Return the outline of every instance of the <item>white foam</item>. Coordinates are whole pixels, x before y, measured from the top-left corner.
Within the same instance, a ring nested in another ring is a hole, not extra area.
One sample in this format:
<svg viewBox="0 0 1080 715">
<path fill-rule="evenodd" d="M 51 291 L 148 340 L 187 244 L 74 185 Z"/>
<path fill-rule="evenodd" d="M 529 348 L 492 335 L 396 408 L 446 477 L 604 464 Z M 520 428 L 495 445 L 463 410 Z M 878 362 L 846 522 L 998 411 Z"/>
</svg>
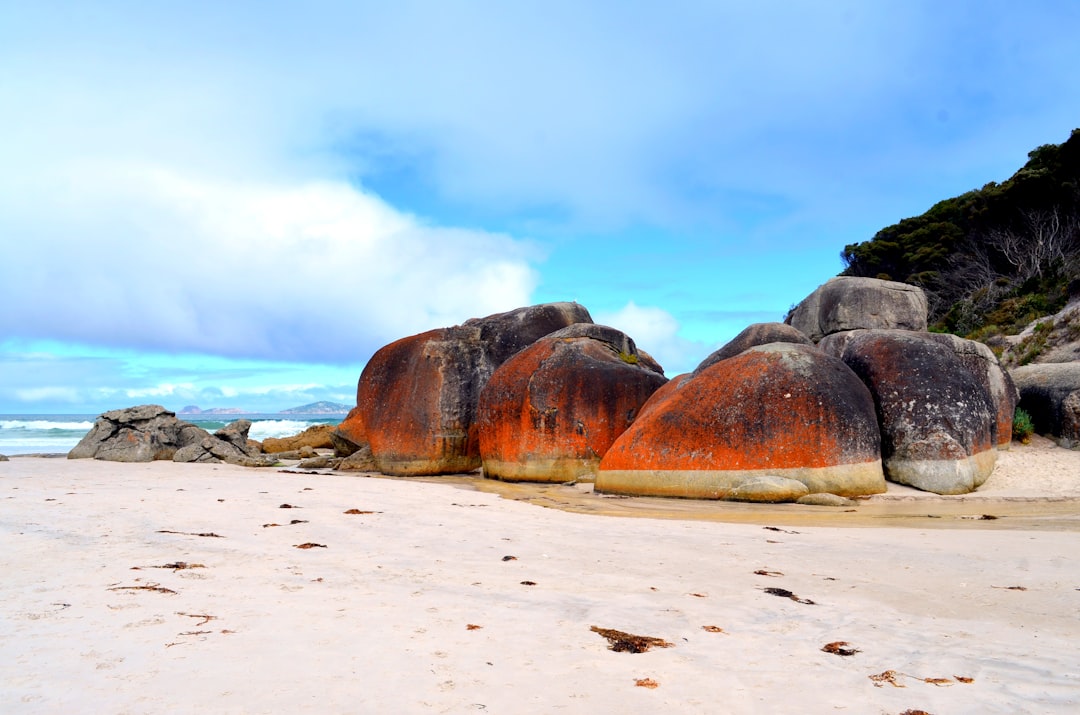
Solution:
<svg viewBox="0 0 1080 715">
<path fill-rule="evenodd" d="M 311 421 L 291 420 L 259 420 L 253 422 L 249 435 L 251 439 L 262 440 L 269 437 L 279 438 L 297 435 L 316 423 Z"/>
<path fill-rule="evenodd" d="M 87 431 L 91 429 L 94 423 L 91 421 L 62 421 L 40 420 L 0 420 L 0 429 L 11 430 L 79 430 Z"/>
</svg>

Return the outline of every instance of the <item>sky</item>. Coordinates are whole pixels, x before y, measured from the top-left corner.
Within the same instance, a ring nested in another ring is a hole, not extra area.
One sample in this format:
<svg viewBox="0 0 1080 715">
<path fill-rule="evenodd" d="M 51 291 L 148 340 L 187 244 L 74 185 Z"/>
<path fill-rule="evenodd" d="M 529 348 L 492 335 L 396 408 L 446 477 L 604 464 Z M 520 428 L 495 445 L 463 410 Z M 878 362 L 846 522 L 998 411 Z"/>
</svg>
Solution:
<svg viewBox="0 0 1080 715">
<path fill-rule="evenodd" d="M 941 200 L 1010 177 L 1037 145 L 1063 142 L 1080 121 L 1080 4 L 1070 1 L 864 0 L 728 2 L 697 0 L 301 2 L 67 2 L 0 0 L 0 414 L 94 413 L 144 403 L 275 411 L 323 399 L 353 405 L 360 371 L 374 351 L 397 338 L 526 305 L 571 299 L 587 307 L 596 321 L 624 330 L 672 375 L 687 371 L 749 324 L 781 320 L 789 308 L 842 269 L 840 250 Z"/>
</svg>

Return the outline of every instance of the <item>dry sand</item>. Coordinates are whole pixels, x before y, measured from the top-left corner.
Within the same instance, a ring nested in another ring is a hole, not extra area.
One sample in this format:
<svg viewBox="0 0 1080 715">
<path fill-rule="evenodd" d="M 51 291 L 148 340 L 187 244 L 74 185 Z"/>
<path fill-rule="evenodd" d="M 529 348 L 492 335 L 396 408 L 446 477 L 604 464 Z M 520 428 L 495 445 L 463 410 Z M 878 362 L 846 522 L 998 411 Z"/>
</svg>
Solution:
<svg viewBox="0 0 1080 715">
<path fill-rule="evenodd" d="M 166 463 L 130 464 L 17 457 L 0 464 L 0 600 L 0 711 L 46 713 L 279 712 L 698 713 L 1074 713 L 1080 708 L 1080 454 L 1039 442 L 1003 453 L 994 476 L 974 496 L 939 498 L 899 488 L 848 509 L 601 498 L 584 487 L 502 487 L 505 495 L 461 487 L 476 479 L 401 480 Z M 592 626 L 660 638 L 672 645 L 642 653 L 614 652 Z M 839 641 L 858 651 L 849 657 L 822 651 L 823 645 Z M 787 590 L 800 600 L 770 594 L 766 588 Z"/>
</svg>

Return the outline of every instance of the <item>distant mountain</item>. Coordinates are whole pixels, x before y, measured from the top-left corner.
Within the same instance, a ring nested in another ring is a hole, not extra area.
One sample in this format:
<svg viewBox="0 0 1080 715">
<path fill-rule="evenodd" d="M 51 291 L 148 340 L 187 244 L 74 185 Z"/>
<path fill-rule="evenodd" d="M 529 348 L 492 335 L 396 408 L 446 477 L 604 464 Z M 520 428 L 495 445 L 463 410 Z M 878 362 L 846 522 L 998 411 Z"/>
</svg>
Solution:
<svg viewBox="0 0 1080 715">
<path fill-rule="evenodd" d="M 281 409 L 280 414 L 344 414 L 349 412 L 351 407 L 343 404 L 325 401 L 319 401 L 314 403 L 282 410 Z"/>
<path fill-rule="evenodd" d="M 225 415 L 246 414 L 249 412 L 241 408 L 211 408 L 204 410 L 192 404 L 181 409 L 179 414 L 192 415 Z"/>
</svg>

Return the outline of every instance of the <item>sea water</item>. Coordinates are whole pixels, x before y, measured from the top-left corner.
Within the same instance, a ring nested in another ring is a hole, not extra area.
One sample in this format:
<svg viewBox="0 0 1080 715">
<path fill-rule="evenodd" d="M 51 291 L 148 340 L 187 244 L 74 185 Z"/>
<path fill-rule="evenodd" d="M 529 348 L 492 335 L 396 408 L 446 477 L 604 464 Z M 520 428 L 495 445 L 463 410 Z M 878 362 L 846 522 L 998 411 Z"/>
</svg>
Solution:
<svg viewBox="0 0 1080 715">
<path fill-rule="evenodd" d="M 50 415 L 0 415 L 0 454 L 11 455 L 44 453 L 48 454 L 65 453 L 71 450 L 92 428 L 98 415 L 74 414 L 54 414 Z M 345 415 L 325 414 L 296 414 L 258 413 L 253 414 L 219 415 L 193 415 L 177 414 L 179 419 L 196 425 L 212 433 L 237 419 L 248 419 L 253 423 L 248 436 L 256 440 L 262 440 L 268 437 L 285 437 L 295 435 L 314 425 L 321 424 L 338 425 Z"/>
</svg>

